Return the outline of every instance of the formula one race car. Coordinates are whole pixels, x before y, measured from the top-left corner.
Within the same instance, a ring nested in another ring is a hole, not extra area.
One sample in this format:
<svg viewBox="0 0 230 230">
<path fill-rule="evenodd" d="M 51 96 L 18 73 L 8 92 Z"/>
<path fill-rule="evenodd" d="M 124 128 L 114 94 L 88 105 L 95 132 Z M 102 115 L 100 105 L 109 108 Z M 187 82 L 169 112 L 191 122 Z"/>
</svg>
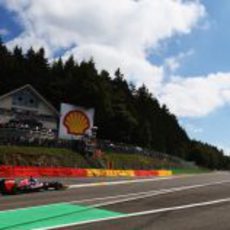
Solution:
<svg viewBox="0 0 230 230">
<path fill-rule="evenodd" d="M 4 195 L 10 195 L 22 193 L 36 192 L 48 190 L 62 190 L 66 188 L 63 184 L 57 181 L 47 182 L 40 182 L 36 179 L 32 178 L 28 179 L 25 179 L 21 180 L 18 182 L 17 183 L 15 179 L 0 179 L 0 193 Z"/>
</svg>

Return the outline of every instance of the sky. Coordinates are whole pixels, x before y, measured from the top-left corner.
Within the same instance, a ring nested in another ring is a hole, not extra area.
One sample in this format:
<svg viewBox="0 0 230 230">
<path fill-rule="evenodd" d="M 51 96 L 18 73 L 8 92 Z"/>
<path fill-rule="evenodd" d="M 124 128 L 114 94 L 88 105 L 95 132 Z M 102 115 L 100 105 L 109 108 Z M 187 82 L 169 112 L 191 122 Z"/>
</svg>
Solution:
<svg viewBox="0 0 230 230">
<path fill-rule="evenodd" d="M 230 20 L 230 0 L 224 0 L 219 1 L 207 0 L 64 0 L 0 0 L 0 36 L 10 50 L 17 45 L 23 48 L 25 52 L 32 46 L 35 50 L 44 47 L 48 59 L 53 60 L 59 57 L 68 58 L 71 54 L 79 62 L 93 57 L 98 71 L 105 69 L 113 76 L 115 70 L 119 67 L 124 75 L 128 82 L 134 83 L 137 87 L 145 84 L 162 105 L 166 104 L 170 111 L 177 116 L 179 123 L 187 132 L 190 138 L 209 143 L 223 149 L 226 155 L 230 155 L 230 67 L 229 63 L 230 57 L 230 31 L 228 27 Z"/>
</svg>

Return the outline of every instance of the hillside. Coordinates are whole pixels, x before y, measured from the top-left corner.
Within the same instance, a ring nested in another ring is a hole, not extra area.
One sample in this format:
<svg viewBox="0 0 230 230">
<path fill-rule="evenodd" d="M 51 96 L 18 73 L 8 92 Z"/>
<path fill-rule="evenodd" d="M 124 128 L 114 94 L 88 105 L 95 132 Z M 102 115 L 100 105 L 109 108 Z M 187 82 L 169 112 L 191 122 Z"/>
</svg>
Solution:
<svg viewBox="0 0 230 230">
<path fill-rule="evenodd" d="M 103 164 L 105 168 L 111 167 L 113 169 L 176 169 L 180 170 L 184 168 L 188 168 L 180 162 L 176 162 L 169 159 L 162 159 L 155 157 L 146 156 L 139 154 L 133 154 L 110 152 L 105 153 L 101 159 L 92 159 L 92 161 L 84 157 L 80 154 L 68 149 L 60 148 L 31 147 L 9 146 L 0 146 L 0 164 L 6 165 L 29 166 L 54 167 L 62 167 L 85 168 L 103 168 Z M 196 169 L 197 167 L 190 165 L 190 170 Z M 104 163 L 100 165 L 95 163 Z"/>
<path fill-rule="evenodd" d="M 95 108 L 95 125 L 99 127 L 98 132 L 98 138 L 109 140 L 116 143 L 120 142 L 152 149 L 188 160 L 194 161 L 199 165 L 214 169 L 229 168 L 230 162 L 229 157 L 224 156 L 222 151 L 213 146 L 198 141 L 190 140 L 186 132 L 179 124 L 176 117 L 169 111 L 165 105 L 161 106 L 157 99 L 149 92 L 146 86 L 142 86 L 137 88 L 132 84 L 127 82 L 119 69 L 115 73 L 115 77 L 111 77 L 108 72 L 104 70 L 99 73 L 96 69 L 93 60 L 78 63 L 71 57 L 64 62 L 60 59 L 51 63 L 45 58 L 45 50 L 42 48 L 36 52 L 31 48 L 24 55 L 20 47 L 15 47 L 14 51 L 10 52 L 3 43 L 0 42 L 0 74 L 1 78 L 0 91 L 0 95 L 26 84 L 30 84 L 36 89 L 50 102 L 58 109 L 61 102 L 64 102 L 76 105 Z"/>
</svg>

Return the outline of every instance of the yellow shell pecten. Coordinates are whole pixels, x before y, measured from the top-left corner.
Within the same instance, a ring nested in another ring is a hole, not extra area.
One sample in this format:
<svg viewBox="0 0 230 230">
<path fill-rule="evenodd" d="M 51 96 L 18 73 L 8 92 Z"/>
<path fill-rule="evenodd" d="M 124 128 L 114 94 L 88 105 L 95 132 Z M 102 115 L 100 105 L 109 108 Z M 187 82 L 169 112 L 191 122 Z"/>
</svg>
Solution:
<svg viewBox="0 0 230 230">
<path fill-rule="evenodd" d="M 89 129 L 90 125 L 90 123 L 89 119 L 85 113 L 81 111 L 76 110 L 68 112 L 64 118 L 63 123 L 64 125 L 67 129 L 68 134 L 79 135 L 80 135 L 84 134 L 87 129 Z"/>
</svg>

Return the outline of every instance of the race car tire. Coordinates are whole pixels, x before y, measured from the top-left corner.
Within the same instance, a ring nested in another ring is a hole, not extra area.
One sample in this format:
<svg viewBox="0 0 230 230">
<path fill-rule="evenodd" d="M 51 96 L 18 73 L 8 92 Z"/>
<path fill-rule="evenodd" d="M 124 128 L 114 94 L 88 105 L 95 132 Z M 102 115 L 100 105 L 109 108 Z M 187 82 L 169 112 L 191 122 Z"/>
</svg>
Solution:
<svg viewBox="0 0 230 230">
<path fill-rule="evenodd" d="M 55 190 L 61 190 L 63 187 L 63 185 L 59 183 L 56 183 L 56 185 L 54 187 Z"/>
</svg>

